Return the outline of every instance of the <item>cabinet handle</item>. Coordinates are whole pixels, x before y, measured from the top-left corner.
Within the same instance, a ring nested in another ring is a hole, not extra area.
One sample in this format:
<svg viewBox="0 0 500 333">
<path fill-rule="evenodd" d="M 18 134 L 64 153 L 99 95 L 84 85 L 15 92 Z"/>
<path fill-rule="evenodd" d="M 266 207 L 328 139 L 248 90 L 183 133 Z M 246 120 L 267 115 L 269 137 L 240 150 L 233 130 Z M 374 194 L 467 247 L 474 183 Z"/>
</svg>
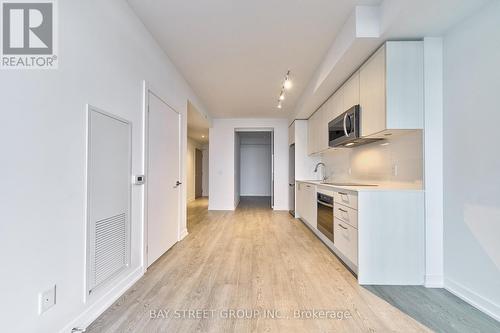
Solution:
<svg viewBox="0 0 500 333">
<path fill-rule="evenodd" d="M 345 227 L 341 224 L 339 222 L 339 226 L 345 230 L 347 230 L 347 227 Z"/>
<path fill-rule="evenodd" d="M 339 208 L 337 209 L 345 213 L 348 213 L 348 211 L 341 208 Z"/>
<path fill-rule="evenodd" d="M 337 192 L 341 195 L 343 195 L 347 196 L 349 194 L 342 192 Z"/>
</svg>

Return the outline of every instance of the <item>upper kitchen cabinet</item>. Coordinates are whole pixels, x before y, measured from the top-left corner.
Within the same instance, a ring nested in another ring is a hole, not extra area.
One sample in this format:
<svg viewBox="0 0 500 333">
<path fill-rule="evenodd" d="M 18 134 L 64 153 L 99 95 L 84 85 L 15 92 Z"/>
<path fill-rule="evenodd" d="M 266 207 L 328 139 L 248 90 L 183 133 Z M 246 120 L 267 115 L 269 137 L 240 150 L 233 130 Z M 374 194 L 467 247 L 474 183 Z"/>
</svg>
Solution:
<svg viewBox="0 0 500 333">
<path fill-rule="evenodd" d="M 360 104 L 360 79 L 359 71 L 353 74 L 347 82 L 343 85 L 342 90 L 343 92 L 342 111 L 337 114 L 337 117 L 341 113 L 347 110 L 356 105 Z"/>
<path fill-rule="evenodd" d="M 308 153 L 309 155 L 321 152 L 328 149 L 328 124 L 324 120 L 326 110 L 325 104 L 317 110 L 308 120 Z"/>
<path fill-rule="evenodd" d="M 419 41 L 388 41 L 362 66 L 359 72 L 359 103 L 361 107 L 361 137 L 384 137 L 400 130 L 423 129 L 424 88 L 423 77 L 423 43 Z M 347 102 L 344 106 L 351 103 Z"/>
<path fill-rule="evenodd" d="M 328 123 L 335 118 L 345 111 L 344 108 L 344 87 L 341 87 L 328 99 L 324 105 L 325 109 L 324 116 L 324 121 L 326 124 L 326 131 L 328 131 Z"/>
</svg>

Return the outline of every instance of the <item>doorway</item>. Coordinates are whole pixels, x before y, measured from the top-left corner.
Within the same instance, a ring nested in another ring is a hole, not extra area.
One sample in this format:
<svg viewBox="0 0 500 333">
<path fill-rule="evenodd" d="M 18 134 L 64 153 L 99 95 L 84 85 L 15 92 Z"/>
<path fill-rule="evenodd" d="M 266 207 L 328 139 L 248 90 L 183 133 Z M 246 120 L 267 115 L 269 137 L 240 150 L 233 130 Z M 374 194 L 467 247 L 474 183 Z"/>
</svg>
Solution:
<svg viewBox="0 0 500 333">
<path fill-rule="evenodd" d="M 195 199 L 203 196 L 203 154 L 201 150 L 196 148 L 195 151 Z"/>
<path fill-rule="evenodd" d="M 186 209 L 187 223 L 187 229 L 189 233 L 199 224 L 203 222 L 200 218 L 203 211 L 208 210 L 209 180 L 209 134 L 210 122 L 207 116 L 199 111 L 189 100 L 187 106 L 187 137 L 186 176 L 186 194 L 187 205 Z"/>
<path fill-rule="evenodd" d="M 270 208 L 273 208 L 274 186 L 274 174 L 273 169 L 274 163 L 273 134 L 273 130 L 235 130 L 235 207 L 245 207 L 249 202 Z"/>
<path fill-rule="evenodd" d="M 178 241 L 179 236 L 181 191 L 180 184 L 180 166 L 181 162 L 180 147 L 181 120 L 180 115 L 163 100 L 147 89 L 147 155 L 146 162 L 147 178 L 146 197 L 146 268 L 153 263 Z"/>
</svg>

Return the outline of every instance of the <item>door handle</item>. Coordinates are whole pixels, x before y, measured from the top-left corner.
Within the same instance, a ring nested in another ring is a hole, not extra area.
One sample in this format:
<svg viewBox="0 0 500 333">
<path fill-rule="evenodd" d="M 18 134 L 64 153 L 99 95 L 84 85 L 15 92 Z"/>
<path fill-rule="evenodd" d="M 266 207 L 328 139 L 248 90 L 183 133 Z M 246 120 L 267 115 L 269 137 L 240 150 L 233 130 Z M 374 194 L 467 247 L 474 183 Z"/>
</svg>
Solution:
<svg viewBox="0 0 500 333">
<path fill-rule="evenodd" d="M 347 132 L 346 121 L 348 115 L 347 112 L 344 116 L 343 121 L 343 126 L 344 132 L 347 138 L 348 136 L 349 138 L 349 133 Z"/>
<path fill-rule="evenodd" d="M 178 186 L 182 184 L 182 182 L 176 181 L 176 185 L 172 188 L 177 188 Z"/>
</svg>

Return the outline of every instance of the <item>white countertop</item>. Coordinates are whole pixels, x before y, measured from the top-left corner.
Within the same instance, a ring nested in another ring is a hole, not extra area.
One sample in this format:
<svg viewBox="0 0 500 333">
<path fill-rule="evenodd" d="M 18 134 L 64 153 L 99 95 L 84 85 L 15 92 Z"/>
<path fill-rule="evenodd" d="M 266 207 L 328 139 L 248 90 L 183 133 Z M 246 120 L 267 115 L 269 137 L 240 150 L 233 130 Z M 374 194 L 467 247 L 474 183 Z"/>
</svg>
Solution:
<svg viewBox="0 0 500 333">
<path fill-rule="evenodd" d="M 423 187 L 421 183 L 407 183 L 385 182 L 358 181 L 338 181 L 341 182 L 347 182 L 360 183 L 373 184 L 378 186 L 343 186 L 337 185 L 325 184 L 318 180 L 296 180 L 296 182 L 308 183 L 320 186 L 325 188 L 347 190 L 358 192 L 362 191 L 366 192 L 375 191 L 423 191 Z M 327 182 L 333 182 L 332 180 Z"/>
</svg>

